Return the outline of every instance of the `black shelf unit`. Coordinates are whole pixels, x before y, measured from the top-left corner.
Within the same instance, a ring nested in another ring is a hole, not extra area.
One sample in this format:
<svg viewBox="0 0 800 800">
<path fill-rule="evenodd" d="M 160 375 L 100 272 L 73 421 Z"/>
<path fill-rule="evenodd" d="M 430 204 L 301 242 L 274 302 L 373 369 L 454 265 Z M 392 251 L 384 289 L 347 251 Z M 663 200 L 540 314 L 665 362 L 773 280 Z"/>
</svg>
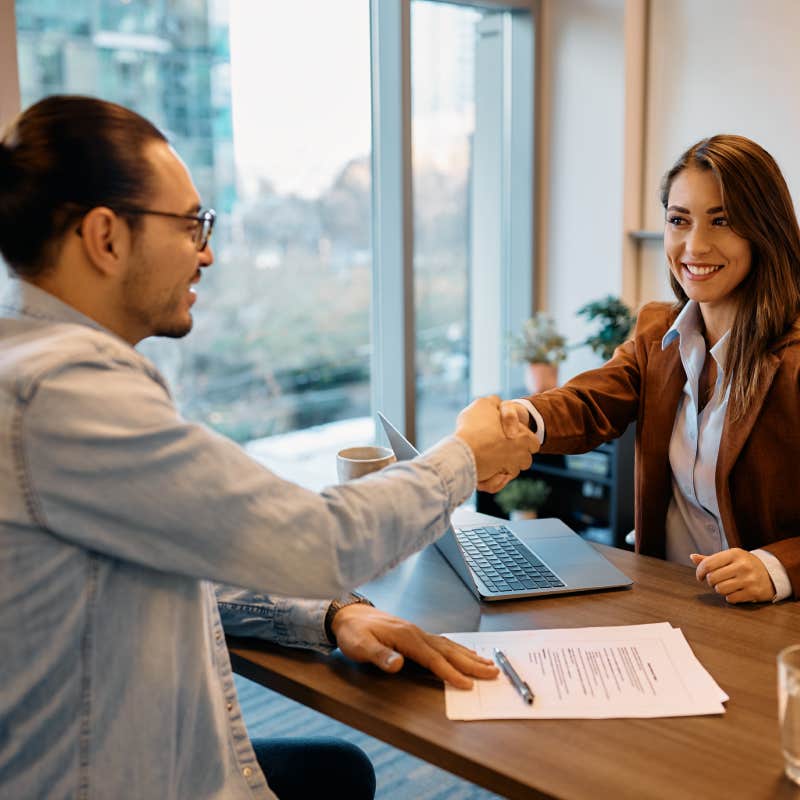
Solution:
<svg viewBox="0 0 800 800">
<path fill-rule="evenodd" d="M 611 545 L 630 549 L 624 538 L 634 528 L 634 456 L 635 424 L 632 424 L 622 436 L 615 440 L 603 444 L 586 454 L 578 456 L 542 454 L 534 456 L 533 466 L 523 474 L 532 478 L 544 480 L 552 489 L 549 499 L 539 512 L 539 517 L 556 517 L 588 539 Z M 498 516 L 505 516 L 489 493 L 477 492 L 477 511 Z"/>
</svg>

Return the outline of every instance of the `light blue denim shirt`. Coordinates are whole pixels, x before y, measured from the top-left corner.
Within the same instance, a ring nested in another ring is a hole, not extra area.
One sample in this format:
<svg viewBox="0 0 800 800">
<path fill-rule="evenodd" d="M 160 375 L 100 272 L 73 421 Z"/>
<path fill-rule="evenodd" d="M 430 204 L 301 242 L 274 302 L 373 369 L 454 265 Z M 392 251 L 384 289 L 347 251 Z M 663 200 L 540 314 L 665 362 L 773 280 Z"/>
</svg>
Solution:
<svg viewBox="0 0 800 800">
<path fill-rule="evenodd" d="M 699 380 L 706 357 L 706 343 L 701 331 L 700 309 L 696 302 L 690 299 L 662 339 L 662 348 L 668 348 L 677 338 L 680 356 L 687 378 L 676 414 L 669 450 L 673 490 L 666 518 L 666 556 L 668 560 L 691 565 L 690 553 L 709 555 L 729 547 L 719 510 L 716 486 L 716 470 L 720 443 L 729 400 L 730 386 L 724 387 L 729 330 L 708 352 L 716 363 L 717 373 L 712 395 L 703 409 L 699 410 Z M 791 595 L 791 586 L 785 569 L 775 556 L 764 549 L 752 551 L 765 565 L 776 588 L 775 601 Z"/>
<path fill-rule="evenodd" d="M 0 306 L 0 798 L 140 798 L 146 800 L 273 798 L 252 752 L 236 698 L 223 629 L 301 647 L 328 648 L 323 629 L 326 601 L 368 580 L 437 538 L 446 529 L 450 512 L 475 489 L 475 464 L 468 446 L 451 436 L 414 461 L 394 465 L 380 474 L 315 494 L 276 477 L 228 440 L 180 417 L 156 368 L 129 345 L 58 300 L 28 284 L 12 280 L 12 290 Z"/>
</svg>

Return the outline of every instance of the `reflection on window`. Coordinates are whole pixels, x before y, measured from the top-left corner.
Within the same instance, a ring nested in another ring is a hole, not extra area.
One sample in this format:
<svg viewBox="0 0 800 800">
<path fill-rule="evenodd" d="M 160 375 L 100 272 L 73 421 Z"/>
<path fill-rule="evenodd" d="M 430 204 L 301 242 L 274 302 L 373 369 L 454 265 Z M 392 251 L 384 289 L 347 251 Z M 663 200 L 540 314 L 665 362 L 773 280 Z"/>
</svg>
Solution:
<svg viewBox="0 0 800 800">
<path fill-rule="evenodd" d="M 189 166 L 204 203 L 220 212 L 213 240 L 215 262 L 199 286 L 194 332 L 180 344 L 164 340 L 141 345 L 167 375 L 185 416 L 207 423 L 240 441 L 369 413 L 370 163 L 369 0 L 266 2 L 259 0 L 182 0 L 123 3 L 116 0 L 16 0 L 22 106 L 55 92 L 84 93 L 123 103 L 157 123 Z"/>
<path fill-rule="evenodd" d="M 414 220 L 415 240 L 414 249 L 417 393 L 417 443 L 424 448 L 452 430 L 456 414 L 469 400 L 468 366 L 469 362 L 468 280 L 469 254 L 469 197 L 475 110 L 474 64 L 476 36 L 475 27 L 482 13 L 465 7 L 416 0 L 412 5 L 412 110 Z"/>
</svg>

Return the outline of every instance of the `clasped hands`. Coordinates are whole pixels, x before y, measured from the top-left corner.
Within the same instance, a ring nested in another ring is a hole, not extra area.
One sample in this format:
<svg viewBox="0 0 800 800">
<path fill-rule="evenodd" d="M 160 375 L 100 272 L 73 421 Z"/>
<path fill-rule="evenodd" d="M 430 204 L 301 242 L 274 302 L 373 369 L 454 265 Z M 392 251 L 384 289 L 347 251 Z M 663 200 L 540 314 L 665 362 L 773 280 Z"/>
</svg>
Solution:
<svg viewBox="0 0 800 800">
<path fill-rule="evenodd" d="M 528 412 L 521 404 L 510 401 L 502 401 L 496 395 L 476 399 L 458 415 L 456 435 L 463 439 L 473 451 L 477 467 L 478 489 L 493 493 L 499 491 L 522 470 L 530 467 L 533 455 L 540 449 L 539 438 L 529 429 Z"/>
</svg>

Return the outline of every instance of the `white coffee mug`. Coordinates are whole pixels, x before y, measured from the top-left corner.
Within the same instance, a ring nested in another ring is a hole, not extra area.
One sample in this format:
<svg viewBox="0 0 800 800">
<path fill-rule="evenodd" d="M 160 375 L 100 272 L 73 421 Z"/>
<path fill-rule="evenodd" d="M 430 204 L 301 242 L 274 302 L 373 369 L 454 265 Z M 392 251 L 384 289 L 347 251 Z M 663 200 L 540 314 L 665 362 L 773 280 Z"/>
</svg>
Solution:
<svg viewBox="0 0 800 800">
<path fill-rule="evenodd" d="M 342 449 L 337 454 L 337 474 L 340 482 L 345 482 L 381 469 L 396 461 L 395 455 L 389 448 L 378 446 L 362 446 Z"/>
</svg>

